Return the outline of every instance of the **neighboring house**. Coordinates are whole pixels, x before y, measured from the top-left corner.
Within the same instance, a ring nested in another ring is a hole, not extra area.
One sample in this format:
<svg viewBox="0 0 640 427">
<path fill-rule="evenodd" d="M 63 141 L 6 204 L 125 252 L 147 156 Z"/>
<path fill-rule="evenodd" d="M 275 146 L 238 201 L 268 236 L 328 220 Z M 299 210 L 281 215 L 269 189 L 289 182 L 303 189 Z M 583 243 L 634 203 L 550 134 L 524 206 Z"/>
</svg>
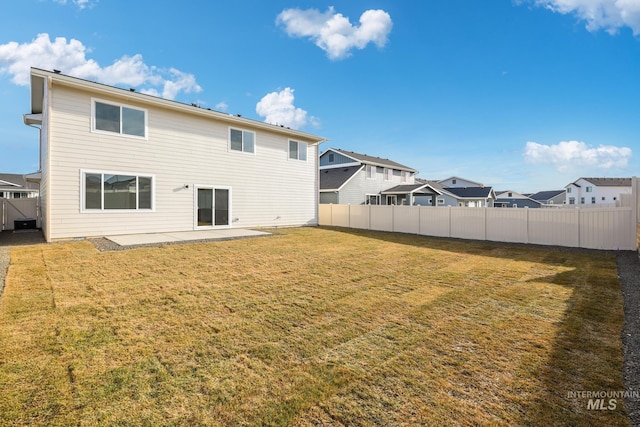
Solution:
<svg viewBox="0 0 640 427">
<path fill-rule="evenodd" d="M 457 200 L 458 206 L 471 207 L 492 207 L 496 197 L 495 193 L 492 187 L 452 187 L 444 189 L 450 194 L 453 194 Z"/>
<path fill-rule="evenodd" d="M 496 199 L 493 205 L 495 207 L 512 208 L 541 208 L 542 202 L 536 200 L 526 195 L 516 192 L 512 190 L 508 190 L 504 191 L 496 191 Z"/>
<path fill-rule="evenodd" d="M 333 148 L 329 148 L 320 155 L 320 203 L 347 204 L 380 204 L 384 205 L 405 204 L 413 204 L 416 195 L 427 195 L 432 196 L 436 194 L 428 185 L 415 182 L 416 170 L 393 161 L 376 157 Z"/>
<path fill-rule="evenodd" d="M 547 191 L 542 191 L 529 195 L 531 199 L 541 202 L 542 206 L 561 206 L 565 204 L 566 200 L 566 190 L 551 190 Z"/>
<path fill-rule="evenodd" d="M 38 184 L 27 180 L 25 175 L 15 174 L 0 174 L 0 198 L 10 199 L 27 198 L 34 198 L 38 196 L 39 189 Z"/>
<path fill-rule="evenodd" d="M 484 187 L 484 184 L 455 176 L 448 178 L 443 180 L 437 181 L 442 187 L 447 188 L 453 188 L 476 187 Z"/>
<path fill-rule="evenodd" d="M 40 192 L 43 230 L 47 241 L 92 236 L 230 228 L 314 225 L 318 224 L 318 146 L 325 138 L 282 127 L 72 77 L 55 72 L 31 69 L 31 113 L 24 116 L 24 124 L 40 127 L 41 175 Z"/>
<path fill-rule="evenodd" d="M 427 183 L 438 193 L 435 199 L 435 206 L 482 207 L 492 207 L 496 196 L 492 187 L 486 187 L 481 183 L 454 176 L 444 180 L 433 181 L 417 178 L 417 182 Z M 431 205 L 431 203 L 427 203 L 424 205 Z"/>
<path fill-rule="evenodd" d="M 603 204 L 610 205 L 614 204 L 619 200 L 621 194 L 630 194 L 632 190 L 631 186 L 632 178 L 581 178 L 565 186 L 566 192 L 566 205 L 594 205 Z"/>
</svg>

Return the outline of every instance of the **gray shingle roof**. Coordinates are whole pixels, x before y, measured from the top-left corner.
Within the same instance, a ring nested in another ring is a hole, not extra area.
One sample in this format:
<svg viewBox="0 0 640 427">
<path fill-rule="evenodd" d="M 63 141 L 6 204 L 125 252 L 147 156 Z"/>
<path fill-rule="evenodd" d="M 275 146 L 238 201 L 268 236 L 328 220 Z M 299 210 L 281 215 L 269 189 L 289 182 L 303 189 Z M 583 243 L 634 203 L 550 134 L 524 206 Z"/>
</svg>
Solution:
<svg viewBox="0 0 640 427">
<path fill-rule="evenodd" d="M 350 166 L 348 167 L 341 167 L 325 169 L 320 170 L 320 190 L 338 190 L 345 183 L 364 166 Z"/>
<path fill-rule="evenodd" d="M 550 191 L 542 191 L 529 195 L 530 198 L 539 201 L 546 201 L 551 199 L 563 193 L 567 190 L 552 190 Z"/>
<path fill-rule="evenodd" d="M 632 178 L 581 178 L 592 183 L 597 186 L 626 186 L 630 187 L 632 184 Z"/>
<path fill-rule="evenodd" d="M 353 158 L 363 163 L 375 165 L 403 170 L 417 173 L 418 171 L 414 169 L 396 162 L 378 157 L 366 155 L 344 150 L 334 148 L 333 150 L 342 154 Z"/>
<path fill-rule="evenodd" d="M 408 184 L 398 185 L 381 192 L 384 194 L 394 194 L 392 193 L 405 194 L 410 193 L 413 191 L 426 186 L 426 183 L 419 183 L 415 184 Z M 428 194 L 434 194 L 430 189 L 426 188 L 417 193 Z"/>
<path fill-rule="evenodd" d="M 458 197 L 463 198 L 486 198 L 490 196 L 493 187 L 466 187 L 452 188 L 446 187 L 444 190 Z"/>
</svg>

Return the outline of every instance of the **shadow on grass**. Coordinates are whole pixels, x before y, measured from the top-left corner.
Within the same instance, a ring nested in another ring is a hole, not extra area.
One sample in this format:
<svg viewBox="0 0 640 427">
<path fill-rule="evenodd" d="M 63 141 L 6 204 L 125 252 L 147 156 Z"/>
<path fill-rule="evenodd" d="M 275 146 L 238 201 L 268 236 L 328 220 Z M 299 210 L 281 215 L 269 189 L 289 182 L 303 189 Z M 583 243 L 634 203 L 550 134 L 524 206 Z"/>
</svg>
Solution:
<svg viewBox="0 0 640 427">
<path fill-rule="evenodd" d="M 31 245 L 36 244 L 45 243 L 45 240 L 41 230 L 35 229 L 37 230 L 4 231 L 0 232 L 0 247 L 13 246 L 18 246 Z"/>
<path fill-rule="evenodd" d="M 521 403 L 519 425 L 561 425 L 588 426 L 595 425 L 622 426 L 629 425 L 629 417 L 625 408 L 624 398 L 618 395 L 625 391 L 623 384 L 623 364 L 621 335 L 624 318 L 621 289 L 615 262 L 616 251 L 607 251 L 454 239 L 333 227 L 321 227 L 328 230 L 400 244 L 470 255 L 486 256 L 514 260 L 527 260 L 527 254 L 536 251 L 540 256 L 536 257 L 538 263 L 569 269 L 546 277 L 540 277 L 524 281 L 552 283 L 572 291 L 565 303 L 566 309 L 556 325 L 556 337 L 550 345 L 549 357 L 529 377 L 542 385 L 533 396 L 528 397 Z"/>
</svg>

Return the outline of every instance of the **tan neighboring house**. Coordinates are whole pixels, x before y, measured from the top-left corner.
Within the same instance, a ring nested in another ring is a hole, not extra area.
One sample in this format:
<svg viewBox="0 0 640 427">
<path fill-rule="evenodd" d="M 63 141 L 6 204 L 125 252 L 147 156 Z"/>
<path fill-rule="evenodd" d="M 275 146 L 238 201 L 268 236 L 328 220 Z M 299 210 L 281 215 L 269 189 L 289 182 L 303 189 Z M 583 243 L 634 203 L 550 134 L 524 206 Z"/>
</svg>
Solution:
<svg viewBox="0 0 640 427">
<path fill-rule="evenodd" d="M 40 128 L 41 183 L 40 187 L 42 226 L 47 241 L 92 236 L 231 228 L 318 225 L 318 146 L 325 138 L 307 133 L 93 82 L 39 69 L 31 69 L 31 111 L 23 117 L 25 124 Z"/>
</svg>

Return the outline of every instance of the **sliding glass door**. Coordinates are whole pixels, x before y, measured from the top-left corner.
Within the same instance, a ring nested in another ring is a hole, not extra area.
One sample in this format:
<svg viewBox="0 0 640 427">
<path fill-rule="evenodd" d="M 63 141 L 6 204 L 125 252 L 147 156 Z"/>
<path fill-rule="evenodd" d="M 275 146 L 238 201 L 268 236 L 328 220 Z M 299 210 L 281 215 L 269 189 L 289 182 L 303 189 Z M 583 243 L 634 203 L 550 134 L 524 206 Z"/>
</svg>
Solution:
<svg viewBox="0 0 640 427">
<path fill-rule="evenodd" d="M 195 205 L 196 209 L 195 228 L 213 228 L 220 227 L 222 228 L 230 226 L 231 198 L 231 189 L 226 187 L 214 187 L 196 186 L 196 201 Z"/>
</svg>

